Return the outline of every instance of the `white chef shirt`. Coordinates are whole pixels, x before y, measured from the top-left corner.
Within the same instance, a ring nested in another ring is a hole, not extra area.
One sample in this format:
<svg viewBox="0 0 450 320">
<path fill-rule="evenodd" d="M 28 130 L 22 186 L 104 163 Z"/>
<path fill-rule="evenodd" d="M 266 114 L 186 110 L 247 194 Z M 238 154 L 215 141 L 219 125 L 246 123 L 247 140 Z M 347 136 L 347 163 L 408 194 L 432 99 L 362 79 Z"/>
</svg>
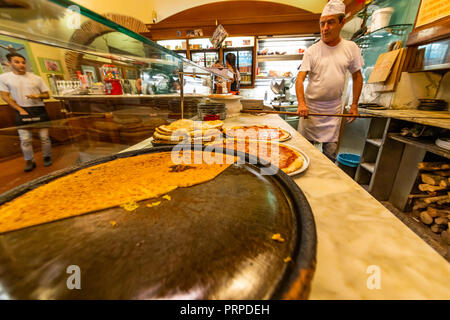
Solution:
<svg viewBox="0 0 450 320">
<path fill-rule="evenodd" d="M 306 99 L 320 101 L 330 101 L 342 98 L 345 82 L 345 77 L 347 69 L 352 74 L 360 70 L 364 64 L 360 50 L 354 42 L 342 39 L 340 43 L 334 47 L 326 45 L 322 40 L 308 48 L 305 54 L 299 71 L 303 71 L 308 72 L 308 85 L 305 94 Z"/>
<path fill-rule="evenodd" d="M 23 75 L 17 75 L 12 72 L 8 72 L 0 75 L 0 91 L 9 92 L 11 96 L 16 102 L 19 106 L 24 107 L 44 106 L 44 102 L 40 99 L 32 99 L 26 98 L 26 95 L 35 94 L 39 94 L 50 90 L 44 82 L 42 78 L 32 73 L 27 72 Z"/>
</svg>

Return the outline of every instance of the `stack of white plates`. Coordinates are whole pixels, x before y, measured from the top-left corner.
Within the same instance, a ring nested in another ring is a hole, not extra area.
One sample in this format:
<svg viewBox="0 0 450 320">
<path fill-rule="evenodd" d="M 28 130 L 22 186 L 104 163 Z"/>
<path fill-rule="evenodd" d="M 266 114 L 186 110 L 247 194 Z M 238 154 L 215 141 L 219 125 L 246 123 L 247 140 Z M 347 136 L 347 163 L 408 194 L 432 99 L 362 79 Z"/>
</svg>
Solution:
<svg viewBox="0 0 450 320">
<path fill-rule="evenodd" d="M 447 150 L 450 150 L 450 138 L 438 138 L 435 142 L 436 145 Z"/>
</svg>

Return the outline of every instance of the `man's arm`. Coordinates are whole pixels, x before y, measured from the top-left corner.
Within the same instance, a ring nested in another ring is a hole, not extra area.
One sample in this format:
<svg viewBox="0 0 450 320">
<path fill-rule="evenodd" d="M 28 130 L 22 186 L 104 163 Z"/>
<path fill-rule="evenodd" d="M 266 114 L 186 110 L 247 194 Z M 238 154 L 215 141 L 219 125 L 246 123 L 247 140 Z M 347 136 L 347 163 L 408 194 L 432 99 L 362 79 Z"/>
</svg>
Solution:
<svg viewBox="0 0 450 320">
<path fill-rule="evenodd" d="M 358 115 L 358 103 L 362 89 L 363 85 L 363 78 L 360 70 L 352 74 L 353 84 L 353 99 L 349 114 Z M 353 122 L 356 118 L 349 118 L 349 123 Z"/>
<path fill-rule="evenodd" d="M 27 98 L 32 99 L 41 99 L 41 100 L 45 99 L 49 99 L 50 95 L 49 97 L 49 92 L 47 91 L 45 92 L 43 92 L 39 94 L 34 94 L 26 95 Z"/>
<path fill-rule="evenodd" d="M 1 91 L 0 92 L 1 98 L 11 107 L 16 110 L 21 114 L 19 115 L 28 115 L 24 108 L 20 107 L 16 102 L 10 95 L 9 92 Z"/>
<path fill-rule="evenodd" d="M 295 87 L 296 89 L 296 94 L 298 103 L 298 107 L 297 112 L 300 116 L 304 117 L 308 115 L 308 109 L 306 105 L 304 94 L 304 81 L 308 73 L 308 72 L 304 71 L 300 71 L 297 76 Z"/>
</svg>

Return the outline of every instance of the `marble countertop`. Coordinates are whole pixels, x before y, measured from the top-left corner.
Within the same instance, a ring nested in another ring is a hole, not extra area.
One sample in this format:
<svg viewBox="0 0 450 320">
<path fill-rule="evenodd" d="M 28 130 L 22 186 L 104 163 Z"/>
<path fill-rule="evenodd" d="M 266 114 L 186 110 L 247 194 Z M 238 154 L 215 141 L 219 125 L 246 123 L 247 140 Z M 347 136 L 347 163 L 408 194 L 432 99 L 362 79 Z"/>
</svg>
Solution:
<svg viewBox="0 0 450 320">
<path fill-rule="evenodd" d="M 293 178 L 305 194 L 312 209 L 316 224 L 318 240 L 317 257 L 317 266 L 312 285 L 310 299 L 450 299 L 450 264 L 359 185 L 334 164 L 286 122 L 277 115 L 254 116 L 242 114 L 238 117 L 227 119 L 224 127 L 236 125 L 266 124 L 280 127 L 292 133 L 292 138 L 284 143 L 298 148 L 307 154 L 311 160 L 309 168 L 303 173 Z M 366 285 L 371 274 L 366 271 L 372 266 L 379 268 L 381 289 L 370 289 Z"/>
<path fill-rule="evenodd" d="M 286 122 L 277 115 L 265 115 L 259 116 L 243 114 L 225 120 L 225 126 L 263 124 L 280 127 L 292 133 L 292 138 L 284 143 L 298 148 L 307 154 L 311 161 L 309 167 L 305 172 L 292 177 L 304 193 L 312 209 L 315 220 L 318 240 L 317 253 L 317 265 L 312 284 L 310 299 L 450 299 L 450 264 L 417 235 L 353 180 L 327 158 Z M 144 148 L 152 144 L 150 138 L 126 150 Z M 379 274 L 379 288 L 368 285 L 377 283 L 371 281 Z"/>
<path fill-rule="evenodd" d="M 379 115 L 392 118 L 401 118 L 401 120 L 409 121 L 421 124 L 439 127 L 441 128 L 450 129 L 450 111 L 434 111 L 412 110 L 372 110 L 363 108 L 359 108 L 359 113 L 365 113 L 370 114 Z M 435 119 L 437 118 L 444 118 L 442 119 Z"/>
</svg>

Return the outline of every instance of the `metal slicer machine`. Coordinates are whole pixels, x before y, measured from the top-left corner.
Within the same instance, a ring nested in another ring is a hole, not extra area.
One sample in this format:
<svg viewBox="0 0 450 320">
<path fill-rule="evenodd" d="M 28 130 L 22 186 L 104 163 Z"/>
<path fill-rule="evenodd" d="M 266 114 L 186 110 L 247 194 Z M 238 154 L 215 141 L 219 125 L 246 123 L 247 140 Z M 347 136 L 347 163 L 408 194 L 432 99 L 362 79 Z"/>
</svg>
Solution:
<svg viewBox="0 0 450 320">
<path fill-rule="evenodd" d="M 276 105 L 281 106 L 282 104 L 287 105 L 285 104 L 290 104 L 292 105 L 295 101 L 295 97 L 291 96 L 290 91 L 290 90 L 295 83 L 296 79 L 295 76 L 294 78 L 284 79 L 283 78 L 279 84 L 274 78 L 271 82 L 270 87 L 273 93 L 274 92 L 276 96 L 274 98 L 271 102 L 272 105 Z"/>
</svg>

